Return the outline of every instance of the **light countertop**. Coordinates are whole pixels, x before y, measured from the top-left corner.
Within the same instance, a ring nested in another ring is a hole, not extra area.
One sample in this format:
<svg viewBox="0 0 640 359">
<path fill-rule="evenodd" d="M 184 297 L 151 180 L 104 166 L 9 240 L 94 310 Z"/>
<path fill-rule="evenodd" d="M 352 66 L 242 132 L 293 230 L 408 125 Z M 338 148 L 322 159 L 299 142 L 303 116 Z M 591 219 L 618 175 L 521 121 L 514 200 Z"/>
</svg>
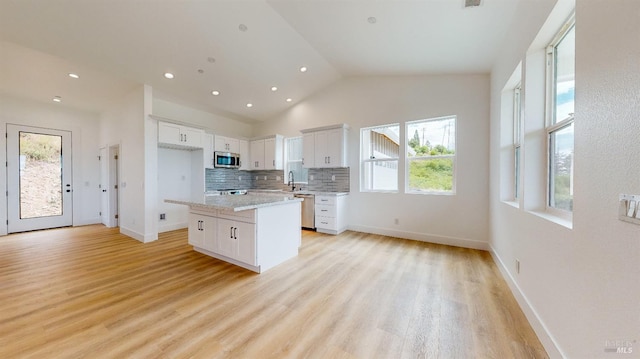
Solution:
<svg viewBox="0 0 640 359">
<path fill-rule="evenodd" d="M 166 203 L 178 204 L 190 206 L 192 209 L 213 210 L 211 209 L 230 210 L 235 212 L 273 206 L 279 205 L 290 204 L 296 202 L 302 202 L 303 198 L 293 198 L 289 195 L 281 194 L 281 196 L 271 195 L 250 194 L 244 195 L 223 195 L 203 196 L 202 201 L 175 200 L 169 199 L 165 199 Z"/>
<path fill-rule="evenodd" d="M 310 194 L 320 196 L 340 196 L 349 195 L 349 192 L 328 192 L 314 191 L 304 190 L 298 191 L 276 190 L 250 189 L 248 189 L 249 193 L 263 193 L 271 195 L 276 194 L 292 195 L 301 194 Z"/>
</svg>

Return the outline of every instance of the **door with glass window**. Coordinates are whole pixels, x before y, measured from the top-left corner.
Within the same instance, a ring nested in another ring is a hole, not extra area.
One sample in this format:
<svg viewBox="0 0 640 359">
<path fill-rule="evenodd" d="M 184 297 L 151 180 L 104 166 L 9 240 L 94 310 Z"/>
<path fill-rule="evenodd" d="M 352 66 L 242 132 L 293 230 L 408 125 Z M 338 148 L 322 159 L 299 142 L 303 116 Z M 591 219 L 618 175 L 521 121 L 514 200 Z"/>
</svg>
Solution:
<svg viewBox="0 0 640 359">
<path fill-rule="evenodd" d="M 71 141 L 71 132 L 65 131 L 7 124 L 7 194 L 8 232 L 10 233 L 58 227 L 71 226 L 72 222 Z"/>
</svg>

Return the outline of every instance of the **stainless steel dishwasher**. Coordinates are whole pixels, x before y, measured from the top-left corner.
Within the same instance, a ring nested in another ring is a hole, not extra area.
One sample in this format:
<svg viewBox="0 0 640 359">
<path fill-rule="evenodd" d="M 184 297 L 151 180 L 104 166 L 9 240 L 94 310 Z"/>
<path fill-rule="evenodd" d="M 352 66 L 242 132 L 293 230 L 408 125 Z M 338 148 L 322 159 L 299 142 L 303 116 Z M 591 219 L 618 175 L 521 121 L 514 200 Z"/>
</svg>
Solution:
<svg viewBox="0 0 640 359">
<path fill-rule="evenodd" d="M 301 203 L 301 227 L 308 229 L 315 229 L 315 195 L 311 194 L 295 194 L 295 197 L 302 198 L 305 200 Z"/>
</svg>

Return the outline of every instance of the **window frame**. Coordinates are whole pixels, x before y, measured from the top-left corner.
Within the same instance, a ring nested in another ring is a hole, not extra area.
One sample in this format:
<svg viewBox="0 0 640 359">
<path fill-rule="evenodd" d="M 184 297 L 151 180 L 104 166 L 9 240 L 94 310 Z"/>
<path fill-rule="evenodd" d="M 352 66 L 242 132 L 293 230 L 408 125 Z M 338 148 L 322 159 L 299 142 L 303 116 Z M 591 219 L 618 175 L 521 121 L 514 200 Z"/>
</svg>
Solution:
<svg viewBox="0 0 640 359">
<path fill-rule="evenodd" d="M 405 194 L 432 195 L 456 195 L 457 191 L 457 127 L 458 120 L 457 115 L 448 115 L 446 116 L 409 121 L 405 122 L 405 142 L 404 146 L 405 168 L 404 174 L 405 176 Z M 413 157 L 409 157 L 408 153 L 409 151 L 409 131 L 408 127 L 411 125 L 416 123 L 440 121 L 454 119 L 454 141 L 455 145 L 453 154 Z M 433 191 L 411 190 L 409 185 L 410 175 L 410 162 L 418 160 L 433 160 L 441 158 L 452 158 L 452 189 L 449 191 Z"/>
<path fill-rule="evenodd" d="M 545 121 L 546 149 L 547 152 L 546 157 L 547 164 L 546 169 L 546 187 L 545 210 L 549 213 L 560 218 L 571 221 L 573 216 L 573 208 L 568 210 L 552 206 L 553 196 L 555 189 L 553 186 L 555 177 L 552 178 L 553 172 L 552 168 L 553 164 L 554 154 L 552 136 L 558 132 L 568 127 L 573 125 L 575 130 L 574 114 L 572 113 L 566 118 L 557 121 L 556 115 L 557 107 L 557 83 L 556 79 L 557 59 L 557 48 L 562 42 L 570 31 L 575 29 L 575 14 L 572 14 L 569 18 L 563 25 L 551 42 L 547 47 L 546 56 L 547 67 L 546 68 L 546 117 Z M 570 189 L 573 185 L 573 166 L 572 164 L 570 182 Z M 575 150 L 575 134 L 573 140 L 573 146 Z M 575 80 L 575 66 L 574 68 L 574 82 Z"/>
<path fill-rule="evenodd" d="M 520 81 L 513 90 L 513 139 L 512 143 L 513 161 L 513 191 L 513 199 L 516 203 L 521 197 L 522 155 L 522 129 L 523 125 L 522 116 L 522 85 Z"/>
<path fill-rule="evenodd" d="M 360 192 L 371 193 L 400 193 L 400 183 L 399 179 L 400 175 L 399 167 L 400 163 L 400 148 L 402 148 L 402 137 L 400 132 L 401 126 L 400 122 L 394 123 L 366 127 L 360 128 L 360 178 L 359 182 L 360 188 Z M 394 158 L 364 158 L 365 151 L 364 147 L 365 145 L 363 140 L 365 131 L 370 131 L 373 129 L 388 127 L 393 127 L 398 126 L 398 142 L 399 149 L 398 156 Z M 365 186 L 365 168 L 367 164 L 370 164 L 386 162 L 393 162 L 396 161 L 396 189 L 392 190 L 376 189 L 367 189 Z"/>
</svg>

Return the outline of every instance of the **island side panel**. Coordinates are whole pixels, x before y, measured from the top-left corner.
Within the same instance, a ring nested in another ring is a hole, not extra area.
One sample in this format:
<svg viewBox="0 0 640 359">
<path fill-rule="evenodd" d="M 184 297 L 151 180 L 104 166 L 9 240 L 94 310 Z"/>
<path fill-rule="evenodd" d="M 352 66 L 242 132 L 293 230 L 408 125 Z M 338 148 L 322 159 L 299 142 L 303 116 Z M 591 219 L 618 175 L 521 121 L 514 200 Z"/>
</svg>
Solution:
<svg viewBox="0 0 640 359">
<path fill-rule="evenodd" d="M 301 203 L 296 201 L 289 204 L 266 207 L 257 209 L 256 231 L 257 233 L 257 249 L 259 265 L 262 272 L 298 255 L 298 250 L 301 244 Z"/>
</svg>

